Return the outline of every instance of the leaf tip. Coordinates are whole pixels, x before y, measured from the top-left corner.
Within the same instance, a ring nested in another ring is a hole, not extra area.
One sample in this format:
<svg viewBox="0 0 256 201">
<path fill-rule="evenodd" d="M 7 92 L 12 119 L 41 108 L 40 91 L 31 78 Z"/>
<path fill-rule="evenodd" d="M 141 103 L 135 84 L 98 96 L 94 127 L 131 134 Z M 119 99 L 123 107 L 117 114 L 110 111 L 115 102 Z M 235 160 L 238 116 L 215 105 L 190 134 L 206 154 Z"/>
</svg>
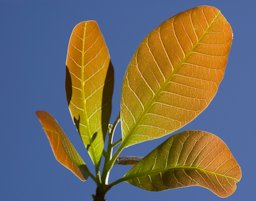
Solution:
<svg viewBox="0 0 256 201">
<path fill-rule="evenodd" d="M 39 120 L 44 117 L 47 113 L 47 112 L 41 110 L 37 110 L 35 113 L 36 115 Z"/>
<path fill-rule="evenodd" d="M 84 28 L 88 25 L 94 27 L 98 27 L 98 24 L 96 20 L 88 20 L 86 21 L 82 21 L 77 24 L 76 25 L 73 30 L 72 33 L 75 29 L 76 30 L 80 28 Z"/>
</svg>

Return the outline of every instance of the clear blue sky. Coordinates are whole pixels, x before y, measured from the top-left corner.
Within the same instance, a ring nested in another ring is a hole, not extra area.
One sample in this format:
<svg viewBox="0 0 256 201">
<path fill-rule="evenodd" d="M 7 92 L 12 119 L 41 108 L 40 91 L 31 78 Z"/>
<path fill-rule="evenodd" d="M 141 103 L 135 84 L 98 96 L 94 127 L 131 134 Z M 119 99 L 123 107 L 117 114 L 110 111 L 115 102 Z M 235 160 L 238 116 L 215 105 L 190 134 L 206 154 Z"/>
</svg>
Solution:
<svg viewBox="0 0 256 201">
<path fill-rule="evenodd" d="M 0 89 L 1 95 L 0 102 L 1 106 L 0 127 L 1 131 L 0 150 L 0 200 L 7 201 L 89 201 L 95 187 L 91 180 L 83 183 L 55 161 L 46 138 L 34 113 L 37 109 L 43 109 L 52 113 L 62 126 L 83 157 L 88 160 L 79 137 L 74 128 L 68 111 L 64 88 L 65 72 L 65 60 L 68 41 L 72 28 L 80 21 L 92 19 L 97 20 L 103 33 L 109 48 L 115 70 L 115 87 L 113 104 L 112 121 L 118 113 L 120 92 L 123 77 L 127 65 L 137 46 L 147 33 L 158 25 L 164 20 L 186 9 L 200 5 L 213 5 L 221 10 L 233 27 L 234 39 L 224 80 L 221 85 L 218 94 L 207 110 L 202 113 L 198 118 L 183 129 L 200 129 L 212 132 L 222 138 L 228 145 L 242 167 L 243 177 L 235 194 L 226 200 L 253 200 L 255 196 L 256 172 L 256 139 L 255 130 L 256 96 L 255 92 L 256 80 L 255 50 L 256 44 L 255 8 L 256 4 L 255 0 L 195 1 L 165 0 L 129 0 L 125 1 L 115 0 L 102 1 L 93 0 L 0 0 Z M 123 183 L 111 190 L 107 197 L 109 201 L 137 201 L 178 200 L 217 201 L 221 199 L 204 189 L 196 187 L 152 193 L 141 190 L 125 183 Z M 125 150 L 130 154 L 144 154 L 148 152 L 165 139 L 161 139 L 156 141 L 139 145 Z M 117 167 L 111 176 L 116 177 L 124 172 L 122 167 Z"/>
</svg>

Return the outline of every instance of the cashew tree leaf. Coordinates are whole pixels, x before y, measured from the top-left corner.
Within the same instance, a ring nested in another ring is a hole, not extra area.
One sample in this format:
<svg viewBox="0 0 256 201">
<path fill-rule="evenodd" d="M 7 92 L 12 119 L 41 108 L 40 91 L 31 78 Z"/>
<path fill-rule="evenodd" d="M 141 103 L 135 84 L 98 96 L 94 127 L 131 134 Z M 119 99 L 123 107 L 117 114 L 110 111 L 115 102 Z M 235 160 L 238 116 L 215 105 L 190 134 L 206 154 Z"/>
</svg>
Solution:
<svg viewBox="0 0 256 201">
<path fill-rule="evenodd" d="M 218 9 L 210 6 L 201 6 L 186 11 L 171 18 L 164 22 L 149 34 L 142 42 L 136 51 L 129 64 L 124 78 L 121 97 L 121 122 L 123 147 L 127 147 L 141 142 L 158 138 L 168 134 L 184 126 L 198 116 L 209 104 L 215 95 L 223 78 L 233 35 L 231 27 L 225 18 Z"/>
<path fill-rule="evenodd" d="M 200 186 L 208 189 L 220 197 L 227 197 L 233 193 L 236 189 L 236 184 L 241 178 L 241 169 L 229 149 L 223 141 L 215 135 L 202 131 L 186 131 L 172 136 L 149 154 L 126 174 L 123 179 L 131 184 L 143 189 L 151 191 L 159 191 L 169 189 L 193 186 Z"/>
<path fill-rule="evenodd" d="M 57 122 L 49 113 L 42 111 L 37 111 L 36 114 L 46 134 L 50 144 L 52 150 L 55 157 L 58 162 L 68 169 L 81 180 L 84 181 L 88 178 L 88 176 L 86 172 L 86 168 L 87 168 L 83 160 L 72 144 L 66 136 L 61 128 Z"/>
<path fill-rule="evenodd" d="M 72 32 L 68 47 L 66 63 L 66 91 L 69 108 L 71 115 L 83 142 L 86 147 L 93 162 L 97 165 L 100 159 L 104 145 L 104 140 L 107 129 L 111 111 L 111 101 L 113 89 L 113 68 L 110 59 L 109 52 L 101 32 L 96 21 L 85 21 L 76 25 Z"/>
</svg>

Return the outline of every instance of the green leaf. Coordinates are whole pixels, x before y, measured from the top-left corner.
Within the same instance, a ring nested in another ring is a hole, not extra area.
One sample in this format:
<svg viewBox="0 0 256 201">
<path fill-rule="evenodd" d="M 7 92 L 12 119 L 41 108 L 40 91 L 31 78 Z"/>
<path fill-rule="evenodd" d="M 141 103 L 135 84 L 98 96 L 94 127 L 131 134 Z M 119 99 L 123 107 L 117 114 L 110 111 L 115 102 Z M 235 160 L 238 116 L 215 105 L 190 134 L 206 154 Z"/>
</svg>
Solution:
<svg viewBox="0 0 256 201">
<path fill-rule="evenodd" d="M 149 154 L 126 174 L 122 180 L 125 180 L 131 184 L 143 189 L 151 191 L 159 191 L 167 189 L 178 188 L 192 186 L 200 186 L 208 189 L 220 197 L 226 197 L 232 194 L 236 189 L 236 183 L 240 181 L 242 173 L 240 168 L 237 162 L 228 148 L 222 140 L 216 136 L 207 132 L 201 131 L 186 131 L 179 134 L 172 136 Z"/>
<path fill-rule="evenodd" d="M 159 138 L 182 127 L 193 120 L 208 106 L 215 95 L 223 78 L 232 41 L 232 31 L 231 27 L 225 18 L 218 9 L 208 6 L 201 6 L 189 10 L 175 16 L 167 20 L 149 34 L 141 43 L 130 62 L 124 78 L 121 99 L 121 122 L 123 147 L 127 147 L 145 141 Z"/>
<path fill-rule="evenodd" d="M 66 63 L 67 68 L 66 71 L 66 90 L 70 113 L 75 124 L 94 164 L 98 164 L 103 151 L 105 134 L 106 134 L 111 111 L 111 101 L 113 89 L 113 81 L 114 77 L 113 72 L 113 68 L 110 59 L 109 53 L 103 37 L 99 28 L 95 21 L 87 21 L 77 24 L 74 28 L 69 41 Z"/>
<path fill-rule="evenodd" d="M 36 114 L 46 134 L 52 149 L 54 155 L 57 161 L 76 175 L 80 180 L 85 181 L 88 177 L 88 175 L 86 171 L 87 168 L 83 160 L 72 144 L 66 136 L 61 128 L 57 122 L 49 113 L 42 111 L 37 111 Z"/>
</svg>

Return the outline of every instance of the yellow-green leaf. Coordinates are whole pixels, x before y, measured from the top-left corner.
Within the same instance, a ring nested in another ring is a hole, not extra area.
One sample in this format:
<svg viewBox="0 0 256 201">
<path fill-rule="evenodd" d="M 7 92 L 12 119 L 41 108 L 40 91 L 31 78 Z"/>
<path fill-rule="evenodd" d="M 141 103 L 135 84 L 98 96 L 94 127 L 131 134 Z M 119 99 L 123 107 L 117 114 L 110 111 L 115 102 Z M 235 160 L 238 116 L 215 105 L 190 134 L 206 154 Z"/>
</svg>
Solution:
<svg viewBox="0 0 256 201">
<path fill-rule="evenodd" d="M 148 155 L 128 172 L 123 179 L 127 181 L 131 184 L 149 191 L 155 191 L 192 186 L 200 186 L 208 189 L 220 197 L 226 197 L 232 194 L 236 189 L 236 183 L 240 181 L 242 173 L 240 168 L 237 162 L 228 148 L 222 140 L 216 136 L 207 132 L 201 131 L 188 131 L 172 136 Z"/>
<path fill-rule="evenodd" d="M 104 145 L 104 139 L 107 129 L 111 111 L 111 101 L 113 89 L 113 68 L 111 64 L 110 57 L 108 50 L 101 32 L 96 22 L 94 21 L 85 21 L 76 25 L 72 32 L 69 42 L 66 63 L 67 68 L 66 75 L 66 90 L 68 103 L 72 118 L 79 132 L 85 146 L 86 146 L 94 164 L 98 163 L 102 153 Z"/>
<path fill-rule="evenodd" d="M 186 11 L 171 18 L 164 22 L 147 36 L 142 42 L 136 51 L 129 65 L 124 78 L 121 99 L 121 122 L 123 143 L 123 147 L 127 147 L 141 142 L 161 137 L 182 127 L 191 121 L 201 113 L 209 104 L 215 95 L 223 78 L 232 41 L 232 31 L 231 27 L 225 18 L 218 9 L 208 6 L 201 6 Z"/>
<path fill-rule="evenodd" d="M 78 153 L 72 144 L 66 136 L 61 128 L 54 118 L 48 113 L 43 111 L 37 111 L 36 114 L 46 134 L 50 144 L 52 150 L 55 157 L 57 161 L 76 175 L 80 180 L 84 181 L 86 180 L 88 176 L 86 172 L 86 168 L 87 168 L 83 160 Z"/>
</svg>

